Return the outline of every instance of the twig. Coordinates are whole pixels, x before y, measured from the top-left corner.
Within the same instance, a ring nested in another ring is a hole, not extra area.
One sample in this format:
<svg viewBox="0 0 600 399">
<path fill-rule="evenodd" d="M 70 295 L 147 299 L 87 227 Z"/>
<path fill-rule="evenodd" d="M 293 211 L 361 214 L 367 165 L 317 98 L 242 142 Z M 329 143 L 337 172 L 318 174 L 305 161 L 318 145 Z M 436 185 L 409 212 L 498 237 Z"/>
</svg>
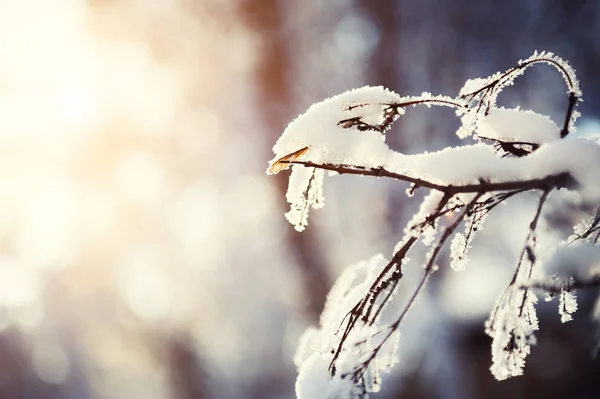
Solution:
<svg viewBox="0 0 600 399">
<path fill-rule="evenodd" d="M 530 246 L 530 241 L 533 239 L 542 210 L 546 200 L 550 193 L 550 189 L 546 189 L 542 194 L 539 200 L 536 212 L 529 226 L 529 231 L 523 247 L 521 251 L 519 259 L 511 280 L 504 290 L 502 295 L 489 320 L 490 320 L 489 326 L 493 331 L 496 319 L 500 306 L 503 302 L 506 296 L 516 284 L 522 269 L 524 259 L 526 258 L 529 260 L 530 266 L 527 279 L 529 279 L 535 262 L 535 255 L 532 248 Z M 522 314 L 527 296 L 527 289 L 526 288 L 519 310 L 519 314 Z"/>
<path fill-rule="evenodd" d="M 399 326 L 420 293 L 424 287 L 426 282 L 430 276 L 434 269 L 435 262 L 439 253 L 447 240 L 472 209 L 479 199 L 484 194 L 480 192 L 468 203 L 458 218 L 449 226 L 445 230 L 429 258 L 428 263 L 426 264 L 424 273 L 418 285 L 400 314 L 393 324 L 388 327 L 388 332 L 379 344 L 373 350 L 370 355 L 352 374 L 353 381 L 357 382 L 361 379 L 371 363 L 375 358 L 385 343 Z"/>
<path fill-rule="evenodd" d="M 353 165 L 324 163 L 321 164 L 316 162 L 295 160 L 284 163 L 295 164 L 327 170 L 336 172 L 340 174 L 348 174 L 383 177 L 388 177 L 412 183 L 418 186 L 436 190 L 451 195 L 463 193 L 494 192 L 500 191 L 527 190 L 572 187 L 574 183 L 574 179 L 566 172 L 550 175 L 543 178 L 500 182 L 482 182 L 475 184 L 453 185 L 446 185 L 434 183 L 420 178 L 413 177 L 403 174 L 390 171 L 383 166 L 375 167 L 365 167 Z"/>
<path fill-rule="evenodd" d="M 551 295 L 555 295 L 564 292 L 569 292 L 580 289 L 587 288 L 595 288 L 600 287 L 600 276 L 593 276 L 588 279 L 577 279 L 572 277 L 564 281 L 555 283 L 543 282 L 532 282 L 523 284 L 518 288 L 527 289 L 540 289 Z"/>
</svg>

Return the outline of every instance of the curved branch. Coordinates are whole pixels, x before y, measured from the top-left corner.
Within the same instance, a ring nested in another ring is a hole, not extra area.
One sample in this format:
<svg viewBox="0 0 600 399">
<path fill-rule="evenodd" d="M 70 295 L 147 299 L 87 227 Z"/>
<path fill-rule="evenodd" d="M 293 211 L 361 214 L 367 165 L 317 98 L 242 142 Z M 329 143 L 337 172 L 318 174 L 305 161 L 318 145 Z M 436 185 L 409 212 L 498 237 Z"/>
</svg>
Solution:
<svg viewBox="0 0 600 399">
<path fill-rule="evenodd" d="M 540 63 L 544 63 L 555 67 L 562 75 L 567 86 L 569 98 L 564 122 L 560 134 L 561 138 L 565 138 L 569 133 L 569 126 L 572 120 L 576 118 L 573 114 L 578 101 L 581 94 L 574 71 L 568 69 L 560 62 L 552 58 L 556 56 L 551 55 L 544 58 L 535 58 L 519 62 L 517 66 L 511 68 L 501 74 L 494 80 L 474 91 L 461 95 L 460 98 L 465 99 L 469 97 L 473 100 L 479 93 L 485 92 L 482 96 L 492 95 L 497 85 L 503 85 L 514 78 L 511 77 L 516 74 L 515 77 L 522 73 L 531 66 Z M 478 112 L 481 107 L 481 101 L 478 107 Z M 490 105 L 488 101 L 487 108 L 488 110 Z"/>
<path fill-rule="evenodd" d="M 520 62 L 519 64 L 507 70 L 496 79 L 489 83 L 472 92 L 461 95 L 461 98 L 465 98 L 470 96 L 474 96 L 486 90 L 492 89 L 497 85 L 510 78 L 513 73 L 517 73 L 524 70 L 537 63 L 545 63 L 553 66 L 561 72 L 567 85 L 569 94 L 575 94 L 579 91 L 576 86 L 576 78 L 570 76 L 567 70 L 558 62 L 550 58 L 537 58 Z"/>
<path fill-rule="evenodd" d="M 577 103 L 578 99 L 577 95 L 573 92 L 569 92 L 569 101 L 568 106 L 563 125 L 563 127 L 560 134 L 561 138 L 565 138 L 568 135 L 569 131 L 569 125 L 571 121 L 574 109 Z"/>
</svg>

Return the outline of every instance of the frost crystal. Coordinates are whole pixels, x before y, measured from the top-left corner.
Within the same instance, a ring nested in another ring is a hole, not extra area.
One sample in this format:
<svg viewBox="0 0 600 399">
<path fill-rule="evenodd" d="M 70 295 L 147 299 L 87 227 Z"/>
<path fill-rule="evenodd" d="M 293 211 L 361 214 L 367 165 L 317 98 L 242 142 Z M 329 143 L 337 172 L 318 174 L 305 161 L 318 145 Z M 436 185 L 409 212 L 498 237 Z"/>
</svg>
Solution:
<svg viewBox="0 0 600 399">
<path fill-rule="evenodd" d="M 585 217 L 578 223 L 573 227 L 573 235 L 567 238 L 565 245 L 572 243 L 578 240 L 587 243 L 596 243 L 600 237 L 600 228 L 597 228 L 600 223 L 600 209 L 596 209 Z"/>
<path fill-rule="evenodd" d="M 561 322 L 564 323 L 573 320 L 572 314 L 577 310 L 578 306 L 574 292 L 561 291 L 559 298 L 559 313 L 561 317 Z"/>
<path fill-rule="evenodd" d="M 468 103 L 465 107 L 457 110 L 457 114 L 461 117 L 463 123 L 457 134 L 461 138 L 465 138 L 472 134 L 478 127 L 481 121 L 496 108 L 496 100 L 502 90 L 512 85 L 517 77 L 521 75 L 531 66 L 540 63 L 548 64 L 556 68 L 561 74 L 567 86 L 567 94 L 580 98 L 582 94 L 573 68 L 565 61 L 549 52 L 536 52 L 530 57 L 521 61 L 514 67 L 502 73 L 499 72 L 487 78 L 479 78 L 468 80 L 460 91 L 459 96 Z M 574 132 L 574 123 L 579 115 L 578 111 L 573 111 L 569 120 L 569 130 Z"/>
<path fill-rule="evenodd" d="M 486 332 L 493 338 L 492 347 L 492 359 L 493 363 L 490 369 L 493 375 L 499 380 L 504 380 L 511 377 L 522 375 L 526 357 L 530 352 L 530 346 L 536 343 L 534 332 L 539 329 L 535 308 L 537 297 L 528 290 L 518 289 L 513 287 L 508 290 L 498 303 L 492 313 L 492 317 L 486 324 Z"/>
<path fill-rule="evenodd" d="M 464 235 L 461 233 L 456 233 L 452 241 L 450 249 L 451 249 L 451 267 L 456 271 L 460 271 L 465 269 L 467 264 L 468 258 L 466 251 L 468 248 L 467 242 Z"/>
<path fill-rule="evenodd" d="M 303 114 L 290 123 L 274 147 L 275 156 L 269 167 L 269 173 L 277 173 L 292 164 L 320 165 L 326 169 L 379 176 L 391 173 L 429 182 L 440 186 L 474 184 L 484 181 L 495 182 L 546 178 L 550 174 L 568 173 L 579 185 L 582 202 L 591 203 L 600 199 L 600 187 L 595 183 L 600 171 L 600 145 L 584 139 L 556 140 L 557 128 L 548 118 L 531 112 L 512 110 L 495 110 L 481 111 L 477 101 L 467 107 L 461 105 L 463 100 L 440 97 L 401 97 L 380 87 L 364 87 L 325 100 L 312 106 Z M 463 117 L 463 128 L 469 130 L 477 129 L 481 133 L 501 142 L 506 139 L 518 140 L 515 145 L 535 145 L 528 155 L 515 159 L 499 158 L 493 146 L 484 143 L 448 148 L 437 152 L 417 154 L 405 154 L 394 151 L 386 144 L 386 133 L 395 119 L 401 115 L 410 104 L 424 103 L 425 100 L 437 105 L 453 105 Z M 504 120 L 516 117 L 518 128 Z M 465 118 L 476 118 L 476 123 L 471 128 Z"/>
<path fill-rule="evenodd" d="M 492 359 L 493 363 L 490 369 L 493 375 L 500 381 L 515 376 L 522 375 L 526 357 L 530 352 L 530 346 L 536 343 L 534 332 L 539 329 L 535 306 L 538 299 L 530 289 L 520 287 L 530 279 L 534 267 L 536 263 L 535 250 L 537 240 L 534 230 L 530 230 L 513 279 L 500 298 L 486 323 L 486 333 L 493 338 L 492 347 Z"/>
<path fill-rule="evenodd" d="M 347 268 L 342 274 L 329 293 L 320 322 L 320 329 L 310 327 L 302 337 L 294 361 L 299 370 L 299 375 L 296 385 L 298 399 L 309 399 L 318 398 L 331 399 L 364 398 L 368 392 L 377 392 L 381 386 L 381 372 L 389 370 L 397 361 L 396 353 L 399 336 L 398 331 L 393 331 L 385 343 L 381 342 L 386 335 L 386 329 L 377 323 L 370 325 L 361 324 L 352 329 L 346 338 L 348 343 L 336 361 L 334 372 L 329 368 L 340 337 L 345 332 L 341 326 L 348 313 L 359 300 L 366 295 L 373 280 L 382 272 L 383 268 L 388 262 L 380 253 L 369 260 Z M 365 361 L 379 344 L 383 344 L 363 375 L 359 385 L 351 378 L 357 365 Z"/>
<path fill-rule="evenodd" d="M 420 237 L 423 243 L 428 246 L 432 244 L 435 238 L 437 231 L 438 225 L 439 224 L 427 221 L 429 216 L 436 212 L 436 207 L 442 197 L 442 193 L 433 190 L 422 202 L 419 211 L 415 214 L 405 230 L 405 235 L 411 235 L 415 237 Z"/>
<path fill-rule="evenodd" d="M 465 233 L 456 233 L 452 240 L 450 249 L 451 251 L 451 266 L 453 270 L 460 271 L 465 269 L 469 260 L 468 252 L 472 245 L 471 244 L 476 235 L 483 227 L 484 222 L 487 218 L 487 212 L 483 211 L 484 212 L 476 212 L 465 220 Z"/>
<path fill-rule="evenodd" d="M 323 188 L 324 171 L 320 169 L 310 168 L 306 168 L 298 166 L 294 166 L 291 173 L 286 197 L 291 206 L 290 211 L 285 214 L 286 219 L 292 224 L 297 231 L 303 231 L 308 224 L 308 217 L 310 207 L 317 209 L 324 206 Z"/>
</svg>

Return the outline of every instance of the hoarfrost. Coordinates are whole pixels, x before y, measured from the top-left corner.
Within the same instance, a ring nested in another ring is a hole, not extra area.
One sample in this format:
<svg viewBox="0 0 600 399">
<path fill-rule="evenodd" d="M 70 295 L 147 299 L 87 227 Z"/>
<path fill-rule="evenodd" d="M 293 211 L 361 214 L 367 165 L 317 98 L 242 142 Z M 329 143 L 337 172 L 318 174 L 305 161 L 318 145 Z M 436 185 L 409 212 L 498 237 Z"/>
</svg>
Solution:
<svg viewBox="0 0 600 399">
<path fill-rule="evenodd" d="M 290 162 L 303 163 L 309 165 L 327 165 L 334 170 L 336 165 L 344 165 L 353 170 L 382 170 L 439 185 L 456 185 L 475 184 L 482 181 L 493 182 L 534 179 L 542 179 L 550 175 L 569 173 L 578 184 L 570 188 L 580 188 L 581 202 L 593 202 L 600 199 L 600 188 L 594 181 L 600 173 L 600 146 L 589 140 L 581 139 L 555 140 L 557 127 L 546 117 L 529 111 L 503 110 L 492 110 L 486 118 L 482 117 L 482 131 L 495 137 L 514 137 L 520 140 L 535 140 L 536 150 L 527 156 L 515 158 L 499 158 L 491 146 L 482 143 L 452 148 L 430 153 L 414 154 L 403 154 L 391 150 L 385 142 L 385 133 L 393 121 L 405 111 L 396 104 L 411 104 L 410 97 L 403 98 L 380 87 L 365 87 L 341 94 L 311 106 L 307 112 L 294 120 L 286 129 L 274 147 L 275 156 L 270 165 L 269 172 L 275 173 L 289 166 Z M 507 122 L 500 116 L 504 113 L 515 119 L 524 126 L 516 127 L 511 132 Z M 445 105 L 444 99 L 432 99 Z"/>
<path fill-rule="evenodd" d="M 540 63 L 548 64 L 556 68 L 561 74 L 567 86 L 567 92 L 571 98 L 580 98 L 582 94 L 573 68 L 564 60 L 550 52 L 535 52 L 532 56 L 524 60 L 520 60 L 516 66 L 502 73 L 498 72 L 486 78 L 469 79 L 459 93 L 459 97 L 467 102 L 466 106 L 457 110 L 457 114 L 461 117 L 462 125 L 457 134 L 461 138 L 465 138 L 471 135 L 478 127 L 481 122 L 490 112 L 496 108 L 496 101 L 499 94 L 507 87 L 513 85 L 515 79 L 523 74 L 525 70 L 534 65 Z M 574 131 L 574 124 L 579 115 L 577 111 L 573 109 L 568 122 L 569 131 Z"/>
<path fill-rule="evenodd" d="M 341 353 L 334 369 L 330 368 L 340 335 L 345 332 L 339 328 L 354 305 L 367 293 L 372 282 L 381 272 L 388 261 L 379 253 L 370 259 L 347 268 L 333 286 L 327 298 L 324 310 L 321 316 L 319 329 L 310 326 L 301 338 L 294 361 L 299 371 L 296 388 L 298 398 L 305 399 L 321 398 L 330 399 L 364 398 L 368 392 L 377 392 L 380 388 L 382 371 L 388 371 L 397 361 L 396 351 L 399 335 L 398 331 L 392 331 L 389 338 L 384 342 L 386 331 L 384 327 L 376 323 L 372 325 L 361 325 L 351 331 L 347 337 L 349 343 Z M 364 361 L 380 343 L 382 346 L 362 377 L 363 386 L 358 385 L 352 378 L 356 365 Z"/>
<path fill-rule="evenodd" d="M 486 324 L 486 332 L 493 338 L 491 371 L 498 380 L 521 375 L 538 327 L 535 305 L 538 300 L 531 287 L 537 283 L 531 277 L 541 275 L 538 287 L 552 287 L 552 294 L 559 294 L 559 311 L 563 322 L 571 320 L 577 306 L 573 285 L 591 277 L 599 279 L 600 248 L 594 245 L 600 237 L 600 211 L 596 210 L 576 227 L 570 241 L 580 245 L 567 245 L 557 251 L 541 272 L 539 267 L 548 256 L 536 254 L 536 226 L 548 194 L 557 188 L 572 191 L 573 204 L 587 210 L 600 201 L 600 186 L 596 183 L 600 170 L 600 144 L 590 140 L 567 137 L 580 113 L 575 108 L 582 94 L 574 71 L 568 63 L 551 53 L 537 52 L 506 71 L 467 81 L 456 98 L 423 93 L 418 96 L 402 96 L 382 87 L 365 87 L 348 91 L 315 104 L 289 124 L 273 148 L 275 155 L 266 172 L 273 175 L 292 166 L 287 198 L 292 208 L 285 216 L 300 232 L 307 226 L 309 209 L 322 207 L 324 203 L 322 187 L 325 169 L 330 176 L 344 173 L 392 177 L 412 183 L 406 194 L 411 197 L 418 186 L 431 189 L 405 230 L 405 237 L 396 245 L 391 263 L 380 254 L 346 269 L 329 293 L 318 328 L 309 328 L 303 336 L 294 359 L 299 375 L 296 386 L 298 398 L 363 398 L 380 389 L 382 371 L 389 370 L 397 360 L 398 325 L 425 283 L 431 270 L 437 269 L 437 255 L 451 233 L 451 268 L 463 271 L 469 259 L 468 250 L 491 209 L 514 195 L 535 189 L 543 192 L 514 276 L 496 304 Z M 452 107 L 462 122 L 457 134 L 462 139 L 472 136 L 479 142 L 429 153 L 405 154 L 393 150 L 386 144 L 386 135 L 394 121 L 405 113 L 407 108 L 418 105 Z M 549 64 L 560 72 L 567 86 L 568 106 L 562 129 L 548 117 L 529 110 L 497 108 L 498 95 L 530 67 L 539 63 Z M 449 222 L 437 245 L 428 251 L 426 272 L 408 306 L 393 325 L 381 325 L 381 312 L 396 292 L 402 264 L 408 262 L 408 252 L 417 239 L 430 247 L 445 221 Z M 463 213 L 457 219 L 452 213 L 459 210 Z M 455 232 L 462 221 L 464 232 Z"/>
<path fill-rule="evenodd" d="M 299 369 L 299 375 L 296 382 L 296 394 L 298 399 L 312 399 L 316 398 L 331 399 L 358 399 L 362 397 L 361 393 L 352 381 L 346 378 L 342 378 L 338 375 L 332 377 L 329 372 L 328 368 L 330 359 L 324 356 L 318 354 L 314 354 L 303 363 Z"/>
<path fill-rule="evenodd" d="M 303 231 L 308 224 L 309 208 L 317 209 L 324 206 L 323 185 L 324 175 L 324 171 L 320 169 L 294 166 L 291 173 L 286 196 L 287 201 L 291 204 L 291 210 L 285 214 L 286 219 L 292 224 L 297 231 Z"/>
<path fill-rule="evenodd" d="M 518 108 L 513 109 L 497 108 L 493 108 L 477 127 L 478 137 L 507 142 L 515 142 L 523 144 L 541 144 L 560 139 L 560 128 L 548 117 L 532 111 L 522 110 Z"/>
<path fill-rule="evenodd" d="M 408 224 L 405 230 L 405 235 L 410 235 L 414 237 L 419 237 L 426 246 L 430 246 L 434 241 L 437 231 L 438 224 L 435 223 L 435 219 L 431 217 L 436 211 L 436 207 L 444 195 L 436 191 L 431 191 L 422 202 L 419 211 L 416 213 Z M 403 243 L 403 241 L 396 246 L 395 250 L 396 252 Z"/>
<path fill-rule="evenodd" d="M 577 310 L 578 306 L 575 294 L 574 292 L 561 291 L 559 298 L 559 313 L 561 317 L 561 322 L 564 323 L 573 320 L 573 313 Z"/>
<path fill-rule="evenodd" d="M 542 196 L 538 208 L 538 212 L 530 225 L 530 229 L 514 275 L 512 279 L 495 306 L 489 318 L 486 322 L 486 333 L 492 337 L 492 365 L 490 369 L 493 375 L 500 381 L 515 376 L 522 375 L 526 357 L 530 352 L 530 346 L 536 343 L 534 332 L 539 329 L 535 306 L 538 300 L 535 294 L 528 288 L 522 288 L 529 282 L 536 262 L 535 251 L 537 240 L 535 229 L 538 217 L 546 197 Z"/>
<path fill-rule="evenodd" d="M 492 365 L 490 369 L 496 379 L 501 380 L 516 376 L 522 375 L 526 357 L 530 352 L 530 346 L 536 343 L 534 332 L 539 329 L 535 306 L 537 298 L 531 291 L 512 287 L 508 290 L 498 303 L 492 314 L 493 318 L 486 323 L 486 333 L 493 338 L 492 347 Z"/>
<path fill-rule="evenodd" d="M 460 271 L 465 269 L 468 261 L 468 257 L 466 253 L 468 246 L 465 236 L 461 233 L 456 233 L 452 240 L 450 249 L 451 251 L 451 267 L 456 271 Z"/>
<path fill-rule="evenodd" d="M 485 212 L 476 212 L 465 220 L 465 233 L 456 233 L 452 240 L 450 249 L 451 251 L 451 266 L 453 270 L 460 271 L 465 269 L 469 261 L 468 252 L 472 245 L 472 242 L 478 232 L 482 230 L 485 221 L 488 213 L 484 211 Z"/>
<path fill-rule="evenodd" d="M 570 244 L 578 240 L 587 243 L 597 243 L 600 236 L 600 208 L 596 209 L 585 217 L 578 223 L 574 226 L 573 230 L 573 234 L 566 240 L 565 245 Z"/>
</svg>

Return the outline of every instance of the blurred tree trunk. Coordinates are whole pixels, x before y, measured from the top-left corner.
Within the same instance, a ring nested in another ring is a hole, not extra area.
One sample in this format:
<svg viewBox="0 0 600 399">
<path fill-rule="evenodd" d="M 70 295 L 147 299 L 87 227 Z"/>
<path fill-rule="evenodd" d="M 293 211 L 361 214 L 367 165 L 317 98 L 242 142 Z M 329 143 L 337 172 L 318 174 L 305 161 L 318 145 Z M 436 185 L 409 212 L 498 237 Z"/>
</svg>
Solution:
<svg viewBox="0 0 600 399">
<path fill-rule="evenodd" d="M 278 0 L 254 0 L 243 2 L 240 11 L 241 16 L 248 26 L 255 30 L 261 41 L 260 58 L 255 69 L 255 82 L 258 110 L 264 119 L 268 137 L 266 141 L 274 144 L 287 124 L 293 119 L 291 90 L 294 77 L 292 54 L 294 47 L 293 38 L 286 34 L 286 2 Z M 313 323 L 316 323 L 323 308 L 324 301 L 330 285 L 322 249 L 319 247 L 315 229 L 311 225 L 302 235 L 294 231 L 288 223 L 287 238 L 302 273 L 302 282 L 305 300 L 305 313 Z M 285 201 L 285 193 L 287 189 L 287 173 L 275 177 L 279 193 L 278 198 L 282 209 L 287 209 L 288 205 Z"/>
<path fill-rule="evenodd" d="M 31 352 L 30 343 L 27 337 L 23 336 L 17 329 L 9 328 L 0 333 L 0 399 L 36 399 L 40 398 L 49 399 L 60 399 L 68 396 L 71 389 L 68 380 L 59 384 L 53 384 L 41 380 L 33 367 L 31 360 Z M 80 396 L 85 399 L 85 392 Z"/>
<path fill-rule="evenodd" d="M 25 397 L 25 392 L 23 392 L 28 372 L 23 352 L 20 347 L 19 343 L 20 339 L 18 333 L 10 328 L 0 333 L 0 370 L 2 370 L 0 381 L 0 398 L 7 399 L 16 399 Z"/>
<path fill-rule="evenodd" d="M 162 337 L 166 352 L 166 369 L 169 374 L 172 387 L 176 398 L 181 399 L 203 399 L 209 397 L 206 386 L 206 377 L 202 368 L 202 363 L 192 344 L 192 340 L 184 334 L 177 334 L 171 337 Z"/>
</svg>

